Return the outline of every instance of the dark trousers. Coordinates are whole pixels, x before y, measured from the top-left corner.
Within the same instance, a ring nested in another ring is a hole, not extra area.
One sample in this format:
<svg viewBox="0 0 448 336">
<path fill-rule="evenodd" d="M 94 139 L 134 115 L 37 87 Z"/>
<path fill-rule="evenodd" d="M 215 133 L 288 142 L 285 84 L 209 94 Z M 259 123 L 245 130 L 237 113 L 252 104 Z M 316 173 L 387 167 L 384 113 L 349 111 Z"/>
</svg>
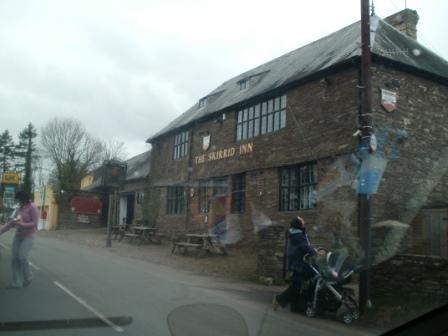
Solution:
<svg viewBox="0 0 448 336">
<path fill-rule="evenodd" d="M 284 308 L 290 304 L 292 306 L 296 306 L 299 300 L 301 287 L 304 275 L 303 273 L 293 272 L 292 281 L 292 282 L 288 288 L 280 294 L 276 296 L 276 299 L 280 306 Z"/>
</svg>

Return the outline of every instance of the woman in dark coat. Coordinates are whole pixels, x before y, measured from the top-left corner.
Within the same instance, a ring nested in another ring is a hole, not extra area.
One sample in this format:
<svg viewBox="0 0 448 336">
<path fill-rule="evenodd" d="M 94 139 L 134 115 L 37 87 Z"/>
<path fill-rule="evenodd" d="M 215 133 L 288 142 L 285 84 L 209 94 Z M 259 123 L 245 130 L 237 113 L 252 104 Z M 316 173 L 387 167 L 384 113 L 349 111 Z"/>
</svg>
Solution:
<svg viewBox="0 0 448 336">
<path fill-rule="evenodd" d="M 291 285 L 282 293 L 274 297 L 273 304 L 274 311 L 280 306 L 284 308 L 289 304 L 293 305 L 299 299 L 300 291 L 303 281 L 311 277 L 312 275 L 311 270 L 307 264 L 303 260 L 303 258 L 306 254 L 315 255 L 316 251 L 311 245 L 306 234 L 305 222 L 301 217 L 297 216 L 291 220 L 290 224 L 287 254 L 288 266 L 288 270 L 293 273 Z"/>
</svg>

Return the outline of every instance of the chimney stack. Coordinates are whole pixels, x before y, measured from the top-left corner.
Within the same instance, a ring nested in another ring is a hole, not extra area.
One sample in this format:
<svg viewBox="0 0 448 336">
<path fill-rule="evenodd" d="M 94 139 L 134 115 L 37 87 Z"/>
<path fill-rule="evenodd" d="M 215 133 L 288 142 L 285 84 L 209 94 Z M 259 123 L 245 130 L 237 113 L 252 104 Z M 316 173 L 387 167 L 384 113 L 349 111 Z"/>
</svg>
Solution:
<svg viewBox="0 0 448 336">
<path fill-rule="evenodd" d="M 417 25 L 419 18 L 417 11 L 406 8 L 405 9 L 390 16 L 384 19 L 386 22 L 403 33 L 415 40 L 417 40 Z"/>
</svg>

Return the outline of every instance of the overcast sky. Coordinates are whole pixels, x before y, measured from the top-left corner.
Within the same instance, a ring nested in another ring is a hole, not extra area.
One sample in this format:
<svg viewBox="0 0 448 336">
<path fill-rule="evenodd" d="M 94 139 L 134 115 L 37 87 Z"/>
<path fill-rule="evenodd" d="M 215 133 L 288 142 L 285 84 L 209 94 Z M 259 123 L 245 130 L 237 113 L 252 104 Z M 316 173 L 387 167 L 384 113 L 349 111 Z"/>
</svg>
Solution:
<svg viewBox="0 0 448 336">
<path fill-rule="evenodd" d="M 125 143 L 128 157 L 143 152 L 147 147 L 144 141 L 223 82 L 230 78 L 359 20 L 360 15 L 359 0 L 322 1 L 318 0 L 267 1 L 253 0 L 202 1 L 194 0 L 132 0 L 44 1 L 0 0 L 0 133 L 7 128 L 15 137 L 30 121 L 39 129 L 54 116 L 74 117 L 80 120 L 89 132 L 104 140 L 117 139 Z M 407 6 L 419 12 L 418 40 L 444 58 L 448 60 L 448 46 L 446 42 L 448 0 L 407 0 Z M 375 0 L 376 15 L 384 17 L 404 8 L 405 0 Z"/>
</svg>

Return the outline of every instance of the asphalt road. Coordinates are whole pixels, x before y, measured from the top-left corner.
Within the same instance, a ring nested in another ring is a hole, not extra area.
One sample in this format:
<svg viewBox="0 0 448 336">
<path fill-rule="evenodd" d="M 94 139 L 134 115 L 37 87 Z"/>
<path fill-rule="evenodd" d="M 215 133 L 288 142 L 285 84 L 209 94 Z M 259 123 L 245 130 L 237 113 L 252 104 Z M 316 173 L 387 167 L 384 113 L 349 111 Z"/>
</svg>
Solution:
<svg viewBox="0 0 448 336">
<path fill-rule="evenodd" d="M 34 274 L 34 280 L 28 288 L 18 290 L 7 288 L 10 278 L 10 246 L 13 232 L 0 237 L 0 335 L 134 335 L 138 336 L 153 335 L 195 336 L 206 335 L 286 335 L 374 335 L 379 332 L 364 329 L 357 325 L 345 326 L 341 322 L 318 318 L 311 319 L 285 310 L 275 312 L 269 307 L 273 292 L 270 288 L 247 283 L 232 282 L 204 276 L 110 253 L 107 249 L 91 248 L 49 238 L 37 237 L 30 259 Z"/>
</svg>

